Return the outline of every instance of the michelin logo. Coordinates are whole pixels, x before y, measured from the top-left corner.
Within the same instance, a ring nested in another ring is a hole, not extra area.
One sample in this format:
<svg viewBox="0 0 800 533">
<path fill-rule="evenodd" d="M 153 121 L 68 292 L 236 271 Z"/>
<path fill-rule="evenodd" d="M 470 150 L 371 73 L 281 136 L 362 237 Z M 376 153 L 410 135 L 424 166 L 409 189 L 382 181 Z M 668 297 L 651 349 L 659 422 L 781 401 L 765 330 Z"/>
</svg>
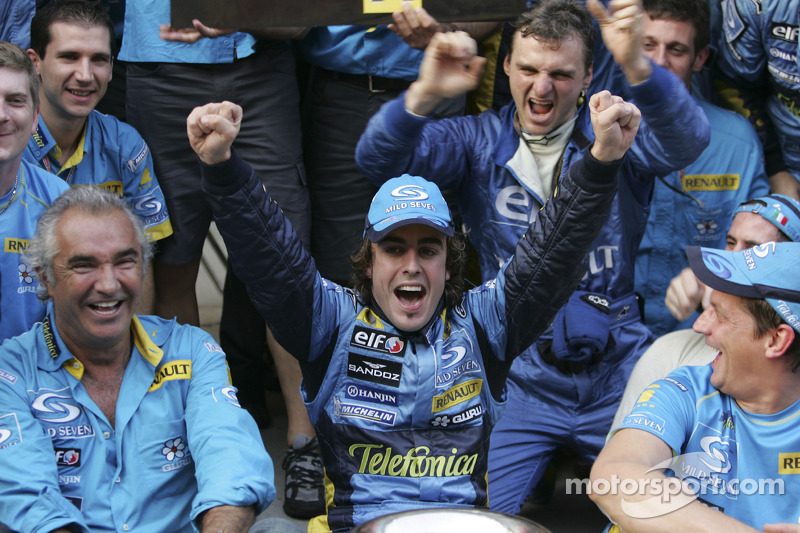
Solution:
<svg viewBox="0 0 800 533">
<path fill-rule="evenodd" d="M 372 407 L 368 407 L 349 403 L 338 403 L 336 412 L 337 416 L 343 417 L 358 418 L 372 421 L 383 425 L 394 426 L 396 419 L 397 413 Z"/>
</svg>

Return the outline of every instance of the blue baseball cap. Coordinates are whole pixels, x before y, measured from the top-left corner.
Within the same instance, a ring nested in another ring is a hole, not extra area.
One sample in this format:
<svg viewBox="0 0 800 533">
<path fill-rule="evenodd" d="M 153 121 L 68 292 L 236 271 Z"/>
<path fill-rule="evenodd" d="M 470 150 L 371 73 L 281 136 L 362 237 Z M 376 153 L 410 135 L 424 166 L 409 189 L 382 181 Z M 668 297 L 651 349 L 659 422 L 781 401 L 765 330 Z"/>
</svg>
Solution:
<svg viewBox="0 0 800 533">
<path fill-rule="evenodd" d="M 383 184 L 373 198 L 365 222 L 364 236 L 377 243 L 398 227 L 411 224 L 421 224 L 429 226 L 449 237 L 454 235 L 454 227 L 448 206 L 439 189 L 435 184 L 420 177 L 405 174 L 399 177 L 393 178 Z"/>
<path fill-rule="evenodd" d="M 793 242 L 800 242 L 800 202 L 790 197 L 779 194 L 772 194 L 745 201 L 738 206 L 734 213 L 734 217 L 741 212 L 749 212 L 761 215 L 765 219 L 773 224 Z"/>
<path fill-rule="evenodd" d="M 800 263 L 800 243 L 790 242 L 770 242 L 737 252 L 733 252 L 693 246 L 687 248 L 689 264 L 697 278 L 713 289 L 736 296 L 766 300 L 795 331 L 800 332 L 800 277 L 796 274 Z"/>
</svg>

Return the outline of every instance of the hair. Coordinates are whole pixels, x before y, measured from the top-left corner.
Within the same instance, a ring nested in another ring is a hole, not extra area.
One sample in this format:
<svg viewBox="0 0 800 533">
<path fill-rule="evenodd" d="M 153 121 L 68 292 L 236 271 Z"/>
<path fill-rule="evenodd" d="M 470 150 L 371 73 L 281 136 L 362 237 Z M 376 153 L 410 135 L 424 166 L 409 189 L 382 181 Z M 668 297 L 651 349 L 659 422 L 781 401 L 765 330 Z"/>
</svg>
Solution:
<svg viewBox="0 0 800 533">
<path fill-rule="evenodd" d="M 739 297 L 743 302 L 744 309 L 753 317 L 755 324 L 755 328 L 753 332 L 754 338 L 759 338 L 775 329 L 781 324 L 785 322 L 774 308 L 765 299 L 749 298 Z M 784 354 L 787 360 L 793 373 L 800 367 L 800 341 L 797 340 L 799 335 L 795 330 L 795 338 Z"/>
<path fill-rule="evenodd" d="M 22 72 L 28 75 L 28 88 L 33 106 L 34 111 L 39 108 L 39 95 L 38 91 L 39 85 L 39 79 L 34 66 L 29 56 L 18 46 L 12 43 L 0 41 L 0 67 Z"/>
<path fill-rule="evenodd" d="M 459 303 L 463 296 L 465 283 L 464 279 L 467 261 L 467 252 L 465 236 L 462 232 L 456 231 L 454 235 L 446 238 L 446 261 L 445 268 L 450 272 L 450 279 L 446 281 L 444 291 L 445 303 L 446 307 L 453 307 Z M 373 264 L 372 242 L 365 236 L 360 246 L 350 257 L 352 269 L 351 279 L 352 285 L 363 302 L 368 304 L 372 298 L 372 281 L 367 274 L 367 270 Z"/>
<path fill-rule="evenodd" d="M 39 282 L 37 297 L 44 302 L 50 298 L 47 290 L 42 281 L 42 273 L 51 284 L 55 284 L 54 259 L 60 250 L 56 230 L 61 220 L 68 211 L 75 209 L 87 214 L 98 215 L 117 211 L 125 214 L 131 223 L 142 252 L 142 273 L 143 277 L 153 254 L 153 248 L 148 239 L 141 220 L 133 210 L 127 200 L 107 190 L 93 186 L 78 186 L 65 191 L 41 216 L 37 222 L 36 231 L 25 253 L 25 259 L 38 274 Z"/>
<path fill-rule="evenodd" d="M 531 36 L 538 41 L 543 42 L 556 50 L 563 39 L 576 35 L 583 42 L 583 55 L 586 73 L 591 67 L 593 62 L 594 32 L 592 17 L 585 8 L 574 0 L 543 0 L 521 15 L 512 25 L 515 29 L 508 46 L 508 57 L 512 56 L 514 36 L 518 31 L 524 37 Z"/>
<path fill-rule="evenodd" d="M 652 20 L 671 20 L 691 23 L 695 30 L 694 49 L 695 55 L 707 47 L 710 41 L 710 9 L 706 0 L 643 0 L 643 9 Z"/>
<path fill-rule="evenodd" d="M 52 39 L 50 28 L 55 23 L 59 22 L 77 25 L 87 28 L 98 26 L 106 27 L 109 32 L 109 47 L 113 55 L 114 39 L 114 26 L 106 8 L 99 1 L 77 0 L 56 0 L 48 3 L 42 8 L 38 9 L 31 22 L 30 34 L 31 40 L 31 48 L 38 54 L 40 58 L 44 58 L 46 49 Z"/>
</svg>

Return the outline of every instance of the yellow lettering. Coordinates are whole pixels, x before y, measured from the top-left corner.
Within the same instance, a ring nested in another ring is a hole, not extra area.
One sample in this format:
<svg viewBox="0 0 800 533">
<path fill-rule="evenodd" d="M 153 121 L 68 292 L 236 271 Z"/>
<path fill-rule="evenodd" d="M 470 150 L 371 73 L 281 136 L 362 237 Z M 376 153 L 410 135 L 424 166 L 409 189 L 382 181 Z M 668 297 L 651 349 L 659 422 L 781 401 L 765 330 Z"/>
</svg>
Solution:
<svg viewBox="0 0 800 533">
<path fill-rule="evenodd" d="M 391 457 L 389 461 L 388 474 L 392 476 L 400 476 L 400 472 L 397 469 L 398 465 L 400 465 L 403 461 L 403 457 L 399 455 L 396 455 Z"/>
<path fill-rule="evenodd" d="M 480 394 L 482 386 L 482 379 L 474 379 L 456 385 L 439 395 L 434 396 L 432 402 L 432 412 L 436 413 L 454 405 L 464 402 Z"/>
</svg>

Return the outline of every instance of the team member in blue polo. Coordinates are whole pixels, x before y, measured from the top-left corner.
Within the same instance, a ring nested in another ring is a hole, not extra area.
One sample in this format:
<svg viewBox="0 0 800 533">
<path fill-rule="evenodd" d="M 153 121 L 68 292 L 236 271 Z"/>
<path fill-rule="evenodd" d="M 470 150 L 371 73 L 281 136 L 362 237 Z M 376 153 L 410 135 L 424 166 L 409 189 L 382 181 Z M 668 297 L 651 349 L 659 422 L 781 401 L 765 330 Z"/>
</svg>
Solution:
<svg viewBox="0 0 800 533">
<path fill-rule="evenodd" d="M 709 305 L 693 326 L 695 330 L 705 335 L 706 343 L 718 353 L 709 366 L 682 367 L 644 390 L 630 415 L 626 417 L 597 459 L 591 474 L 594 488 L 611 482 L 624 489 L 594 491 L 592 497 L 623 531 L 797 531 L 800 518 L 800 502 L 791 495 L 800 490 L 800 371 L 800 279 L 796 273 L 800 258 L 800 244 L 770 242 L 738 252 L 689 247 L 689 265 L 702 282 L 713 289 Z M 684 483 L 682 492 L 676 494 L 679 482 L 666 489 L 665 468 Z M 766 525 L 781 522 L 780 528 Z"/>
<path fill-rule="evenodd" d="M 41 80 L 40 90 L 41 110 L 37 128 L 31 137 L 23 157 L 28 161 L 56 174 L 70 185 L 97 185 L 126 198 L 142 221 L 152 241 L 158 241 L 172 234 L 172 228 L 164 196 L 153 170 L 153 163 L 148 146 L 135 129 L 111 116 L 102 114 L 94 109 L 105 93 L 111 77 L 113 25 L 103 5 L 83 0 L 63 0 L 50 3 L 37 12 L 31 24 L 31 48 L 28 53 L 35 65 Z M 153 302 L 151 275 L 146 290 L 148 306 Z"/>
<path fill-rule="evenodd" d="M 61 180 L 22 159 L 22 154 L 35 127 L 38 114 L 38 79 L 32 63 L 22 50 L 13 44 L 0 41 L 0 132 L 5 133 L 0 139 L 0 236 L 3 246 L 0 256 L 0 341 L 22 333 L 44 316 L 45 308 L 36 298 L 36 274 L 23 256 L 40 215 L 68 186 Z"/>
</svg>

